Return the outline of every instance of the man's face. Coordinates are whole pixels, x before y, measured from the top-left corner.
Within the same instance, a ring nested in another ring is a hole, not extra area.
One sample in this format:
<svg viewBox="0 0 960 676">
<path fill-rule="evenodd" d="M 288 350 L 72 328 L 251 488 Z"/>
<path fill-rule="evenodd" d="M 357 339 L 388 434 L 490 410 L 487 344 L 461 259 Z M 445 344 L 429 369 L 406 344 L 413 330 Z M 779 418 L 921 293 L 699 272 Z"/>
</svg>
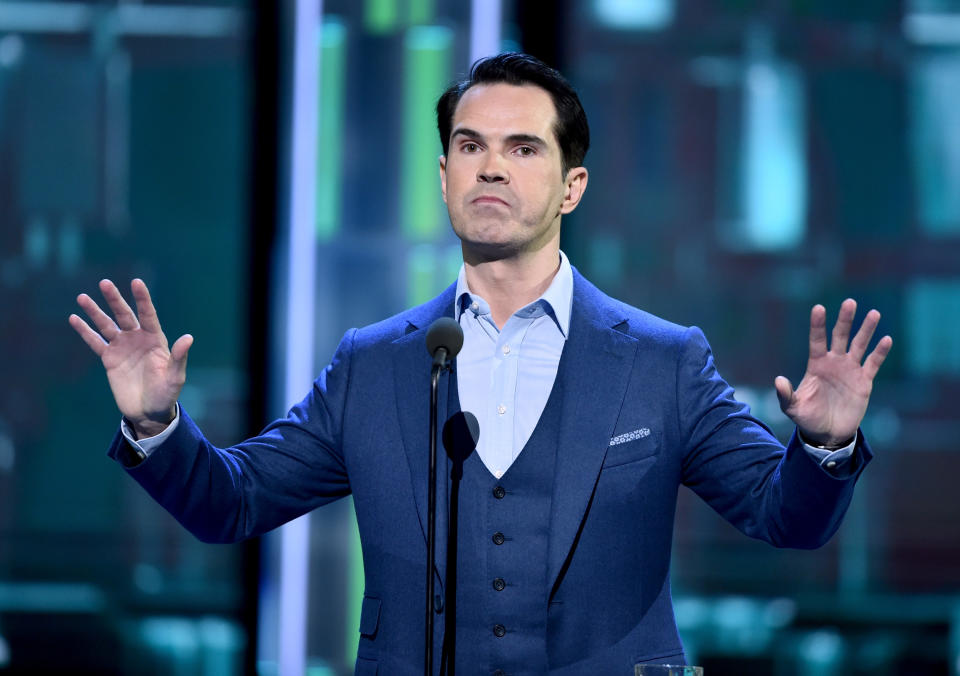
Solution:
<svg viewBox="0 0 960 676">
<path fill-rule="evenodd" d="M 448 155 L 439 159 L 442 190 L 454 230 L 463 243 L 465 256 L 475 256 L 479 260 L 501 259 L 538 250 L 558 238 L 561 215 L 574 209 L 586 184 L 586 170 L 579 166 L 563 174 L 561 152 L 553 130 L 556 118 L 555 107 L 549 94 L 540 87 L 529 85 L 520 86 L 499 83 L 473 86 L 462 97 L 454 113 Z"/>
</svg>

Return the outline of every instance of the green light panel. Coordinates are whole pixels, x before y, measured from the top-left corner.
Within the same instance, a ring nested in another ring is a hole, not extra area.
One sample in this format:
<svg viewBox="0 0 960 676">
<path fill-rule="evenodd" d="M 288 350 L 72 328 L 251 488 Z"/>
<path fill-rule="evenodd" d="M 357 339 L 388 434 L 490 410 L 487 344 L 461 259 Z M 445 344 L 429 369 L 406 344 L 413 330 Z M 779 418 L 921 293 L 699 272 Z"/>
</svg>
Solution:
<svg viewBox="0 0 960 676">
<path fill-rule="evenodd" d="M 399 16 L 398 0 L 365 0 L 363 20 L 366 32 L 373 34 L 382 34 L 391 32 L 396 28 Z"/>
<path fill-rule="evenodd" d="M 463 262 L 462 250 L 459 242 L 447 246 L 444 250 L 440 266 L 441 276 L 437 290 L 438 291 L 456 280 Z"/>
<path fill-rule="evenodd" d="M 336 17 L 324 17 L 320 38 L 319 50 L 320 66 L 316 200 L 316 239 L 321 242 L 328 241 L 337 233 L 341 219 L 342 169 L 342 139 L 344 135 L 344 115 L 346 42 L 347 34 L 345 25 Z"/>
<path fill-rule="evenodd" d="M 459 243 L 443 245 L 420 244 L 412 246 L 407 252 L 407 304 L 411 306 L 421 304 L 435 297 L 439 292 L 457 279 L 462 262 L 462 255 Z"/>
<path fill-rule="evenodd" d="M 352 664 L 355 660 L 358 650 L 360 634 L 359 634 L 361 603 L 365 588 L 365 573 L 362 555 L 362 550 L 358 526 L 355 516 L 349 518 L 351 531 L 350 540 L 350 566 L 348 574 L 349 588 L 347 607 L 347 624 L 345 652 L 345 664 Z M 350 514 L 355 514 L 352 509 Z M 352 501 L 352 497 L 348 498 Z"/>
<path fill-rule="evenodd" d="M 434 20 L 434 13 L 435 11 L 434 0 L 408 0 L 408 25 L 414 26 L 420 24 L 428 23 Z"/>
<path fill-rule="evenodd" d="M 436 295 L 437 289 L 435 282 L 437 263 L 437 258 L 435 246 L 423 244 L 411 247 L 408 252 L 407 263 L 407 306 L 413 306 L 422 304 Z"/>
<path fill-rule="evenodd" d="M 445 230 L 446 220 L 440 191 L 438 158 L 442 151 L 436 131 L 434 112 L 437 100 L 448 82 L 453 34 L 451 29 L 439 26 L 416 26 L 409 29 L 404 44 L 404 77 L 401 182 L 401 226 L 404 235 L 413 241 L 434 240 Z"/>
</svg>

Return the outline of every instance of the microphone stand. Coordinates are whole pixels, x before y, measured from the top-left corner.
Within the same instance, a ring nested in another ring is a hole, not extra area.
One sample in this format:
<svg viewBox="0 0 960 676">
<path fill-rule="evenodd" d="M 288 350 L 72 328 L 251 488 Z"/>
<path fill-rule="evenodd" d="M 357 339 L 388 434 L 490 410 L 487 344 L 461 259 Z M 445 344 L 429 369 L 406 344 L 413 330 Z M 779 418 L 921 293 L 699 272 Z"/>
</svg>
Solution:
<svg viewBox="0 0 960 676">
<path fill-rule="evenodd" d="M 435 543 L 437 452 L 437 424 L 438 388 L 440 375 L 446 369 L 445 363 L 447 350 L 441 346 L 434 361 L 431 372 L 430 410 L 429 419 L 429 455 L 427 548 L 425 622 L 425 676 L 432 676 L 435 601 L 434 580 Z"/>
<path fill-rule="evenodd" d="M 432 676 L 435 602 L 434 579 L 434 568 L 436 544 L 436 488 L 437 474 L 436 463 L 438 389 L 440 374 L 448 368 L 448 359 L 452 360 L 460 350 L 463 344 L 463 332 L 458 323 L 453 317 L 445 316 L 437 319 L 431 324 L 426 333 L 426 345 L 428 353 L 433 357 L 431 376 L 430 409 L 429 416 L 429 454 L 426 581 L 424 670 L 425 676 Z"/>
</svg>

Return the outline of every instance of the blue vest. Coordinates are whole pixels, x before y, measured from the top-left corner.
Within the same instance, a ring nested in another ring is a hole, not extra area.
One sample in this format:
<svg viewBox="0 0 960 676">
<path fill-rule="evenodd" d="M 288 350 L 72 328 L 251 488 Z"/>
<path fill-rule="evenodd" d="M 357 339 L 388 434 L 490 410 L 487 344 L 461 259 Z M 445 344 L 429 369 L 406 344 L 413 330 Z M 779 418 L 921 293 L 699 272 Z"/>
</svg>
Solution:
<svg viewBox="0 0 960 676">
<path fill-rule="evenodd" d="M 458 487 L 451 483 L 448 492 L 451 511 L 457 510 L 459 524 L 457 529 L 456 672 L 463 675 L 542 674 L 547 672 L 547 644 L 546 639 L 548 602 L 547 567 L 549 529 L 562 398 L 558 378 L 533 433 L 517 459 L 500 479 L 493 476 L 476 453 L 472 453 L 463 464 L 463 476 Z M 448 412 L 460 411 L 455 378 L 450 378 Z M 449 604 L 444 619 L 449 618 Z"/>
</svg>

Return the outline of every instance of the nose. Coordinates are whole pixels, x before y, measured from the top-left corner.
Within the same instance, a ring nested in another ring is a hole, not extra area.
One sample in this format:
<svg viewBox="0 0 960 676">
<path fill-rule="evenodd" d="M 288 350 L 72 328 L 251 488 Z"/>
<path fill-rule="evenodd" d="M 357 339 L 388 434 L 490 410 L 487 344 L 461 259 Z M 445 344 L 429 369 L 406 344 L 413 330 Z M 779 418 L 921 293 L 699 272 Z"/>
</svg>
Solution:
<svg viewBox="0 0 960 676">
<path fill-rule="evenodd" d="M 509 176 L 501 164 L 498 156 L 494 153 L 489 153 L 485 156 L 485 160 L 479 168 L 477 175 L 477 181 L 481 183 L 509 183 Z"/>
</svg>

